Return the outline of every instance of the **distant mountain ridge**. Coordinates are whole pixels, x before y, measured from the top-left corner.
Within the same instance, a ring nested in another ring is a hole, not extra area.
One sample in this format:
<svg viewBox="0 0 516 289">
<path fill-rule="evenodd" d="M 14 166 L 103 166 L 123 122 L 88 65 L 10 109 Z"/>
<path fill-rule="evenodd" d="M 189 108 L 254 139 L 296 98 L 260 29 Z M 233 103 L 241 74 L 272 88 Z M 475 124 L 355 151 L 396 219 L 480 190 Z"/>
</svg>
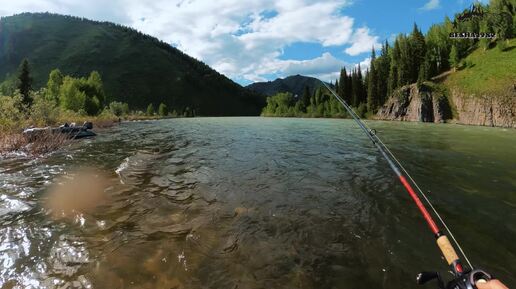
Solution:
<svg viewBox="0 0 516 289">
<path fill-rule="evenodd" d="M 248 85 L 247 88 L 252 91 L 269 96 L 275 95 L 280 92 L 289 92 L 300 97 L 303 93 L 306 86 L 308 86 L 311 94 L 318 88 L 322 85 L 321 81 L 317 78 L 299 75 L 293 75 L 283 79 L 279 78 L 273 81 L 263 82 L 259 82 Z"/>
<path fill-rule="evenodd" d="M 156 106 L 163 102 L 172 110 L 180 111 L 186 108 L 194 109 L 197 115 L 223 116 L 228 115 L 258 115 L 265 104 L 264 97 L 246 89 L 206 65 L 164 42 L 130 28 L 107 22 L 98 22 L 76 17 L 45 13 L 24 13 L 18 15 L 0 18 L 0 82 L 14 76 L 20 63 L 25 57 L 29 60 L 34 80 L 34 88 L 37 89 L 45 85 L 50 71 L 56 67 L 66 74 L 76 76 L 86 76 L 95 69 L 100 72 L 109 101 L 126 101 L 132 109 L 144 109 L 150 102 Z"/>
</svg>

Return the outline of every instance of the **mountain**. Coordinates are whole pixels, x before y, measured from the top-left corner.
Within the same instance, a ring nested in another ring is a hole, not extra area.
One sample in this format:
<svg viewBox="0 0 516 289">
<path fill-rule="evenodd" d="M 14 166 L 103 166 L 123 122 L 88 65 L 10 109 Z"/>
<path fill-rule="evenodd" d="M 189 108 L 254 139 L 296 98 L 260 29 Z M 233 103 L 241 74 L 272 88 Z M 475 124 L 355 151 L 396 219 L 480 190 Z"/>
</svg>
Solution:
<svg viewBox="0 0 516 289">
<path fill-rule="evenodd" d="M 97 70 L 102 76 L 109 101 L 117 100 L 129 103 L 131 108 L 144 109 L 150 102 L 156 106 L 162 102 L 179 111 L 187 107 L 194 108 L 197 115 L 258 115 L 265 104 L 264 97 L 240 86 L 203 63 L 187 55 L 166 43 L 130 28 L 107 22 L 98 22 L 76 17 L 45 13 L 25 13 L 13 16 L 0 18 L 0 82 L 13 76 L 24 57 L 29 59 L 34 80 L 34 88 L 45 86 L 50 71 L 57 67 L 65 74 L 76 76 L 87 76 L 92 70 Z"/>
<path fill-rule="evenodd" d="M 275 95 L 280 92 L 289 92 L 295 95 L 301 96 L 303 93 L 305 87 L 308 86 L 311 94 L 316 89 L 322 85 L 321 81 L 316 78 L 299 75 L 293 75 L 295 76 L 290 76 L 283 79 L 279 78 L 273 81 L 263 82 L 259 82 L 248 85 L 247 88 L 252 91 L 269 96 Z"/>
</svg>

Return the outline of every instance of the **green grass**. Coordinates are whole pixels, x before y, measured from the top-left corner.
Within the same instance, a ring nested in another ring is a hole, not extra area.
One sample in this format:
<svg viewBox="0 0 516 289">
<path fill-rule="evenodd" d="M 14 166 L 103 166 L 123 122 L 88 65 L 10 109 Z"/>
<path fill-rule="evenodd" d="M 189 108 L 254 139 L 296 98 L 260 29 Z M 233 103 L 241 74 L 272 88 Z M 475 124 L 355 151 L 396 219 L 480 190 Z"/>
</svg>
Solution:
<svg viewBox="0 0 516 289">
<path fill-rule="evenodd" d="M 463 62 L 467 64 L 467 67 L 452 73 L 448 76 L 444 83 L 450 88 L 455 88 L 465 93 L 472 94 L 478 96 L 485 94 L 491 94 L 496 95 L 507 91 L 512 88 L 512 85 L 516 83 L 516 38 L 509 40 L 506 51 L 502 51 L 496 47 L 490 49 L 485 51 L 481 48 L 477 49 L 466 58 Z"/>
</svg>

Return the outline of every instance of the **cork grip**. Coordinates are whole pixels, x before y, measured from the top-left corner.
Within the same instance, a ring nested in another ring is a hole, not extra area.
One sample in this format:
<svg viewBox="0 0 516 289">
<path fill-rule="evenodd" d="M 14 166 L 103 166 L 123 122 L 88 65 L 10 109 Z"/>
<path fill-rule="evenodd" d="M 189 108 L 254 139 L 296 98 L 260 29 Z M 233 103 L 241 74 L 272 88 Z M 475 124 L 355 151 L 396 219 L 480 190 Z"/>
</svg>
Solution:
<svg viewBox="0 0 516 289">
<path fill-rule="evenodd" d="M 455 261 L 459 259 L 459 258 L 448 238 L 444 234 L 437 239 L 437 243 L 444 256 L 450 266 L 454 261 Z"/>
</svg>

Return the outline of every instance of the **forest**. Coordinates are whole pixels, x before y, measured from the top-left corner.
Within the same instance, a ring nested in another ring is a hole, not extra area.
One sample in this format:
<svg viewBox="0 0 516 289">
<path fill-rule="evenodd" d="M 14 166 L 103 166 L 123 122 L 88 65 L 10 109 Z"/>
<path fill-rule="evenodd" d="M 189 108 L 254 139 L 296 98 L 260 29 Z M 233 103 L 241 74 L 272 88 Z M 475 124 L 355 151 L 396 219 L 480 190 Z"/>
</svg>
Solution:
<svg viewBox="0 0 516 289">
<path fill-rule="evenodd" d="M 432 25 L 425 35 L 415 23 L 410 34 L 399 34 L 392 44 L 386 40 L 379 49 L 379 55 L 376 47 L 372 47 L 370 67 L 364 72 L 359 65 L 349 70 L 342 68 L 340 76 L 333 85 L 336 92 L 363 117 L 375 114 L 395 90 L 406 85 L 415 83 L 419 86 L 446 72 L 459 70 L 472 65 L 465 60 L 466 56 L 476 49 L 488 50 L 495 49 L 505 52 L 508 48 L 508 41 L 516 35 L 516 4 L 509 0 L 493 0 L 487 6 L 477 2 L 471 8 L 455 15 L 453 20 L 446 17 L 443 23 Z M 261 113 L 265 116 L 283 116 L 290 117 L 294 116 L 311 117 L 346 117 L 345 113 L 326 89 L 320 88 L 312 92 L 306 89 L 300 98 L 287 93 L 281 93 L 267 98 L 267 105 Z M 458 32 L 470 32 L 495 33 L 495 38 L 454 38 L 449 35 Z M 464 19 L 464 15 L 472 10 L 481 11 L 483 16 Z"/>
<path fill-rule="evenodd" d="M 158 117 L 179 116 L 178 112 L 174 110 L 170 113 L 166 104 L 160 103 L 156 111 L 153 102 L 149 104 L 145 112 L 137 110 L 131 111 L 127 103 L 116 101 L 107 102 L 102 78 L 99 72 L 93 71 L 86 77 L 73 77 L 69 75 L 64 75 L 59 69 L 55 69 L 50 72 L 46 86 L 34 90 L 30 62 L 25 58 L 20 65 L 16 77 L 8 83 L 10 87 L 0 86 L 0 133 L 11 133 L 28 126 L 49 126 L 76 120 L 116 120 L 120 118 L 132 118 L 141 117 L 145 118 Z M 191 116 L 194 112 L 188 108 L 180 112 L 181 116 Z"/>
</svg>

